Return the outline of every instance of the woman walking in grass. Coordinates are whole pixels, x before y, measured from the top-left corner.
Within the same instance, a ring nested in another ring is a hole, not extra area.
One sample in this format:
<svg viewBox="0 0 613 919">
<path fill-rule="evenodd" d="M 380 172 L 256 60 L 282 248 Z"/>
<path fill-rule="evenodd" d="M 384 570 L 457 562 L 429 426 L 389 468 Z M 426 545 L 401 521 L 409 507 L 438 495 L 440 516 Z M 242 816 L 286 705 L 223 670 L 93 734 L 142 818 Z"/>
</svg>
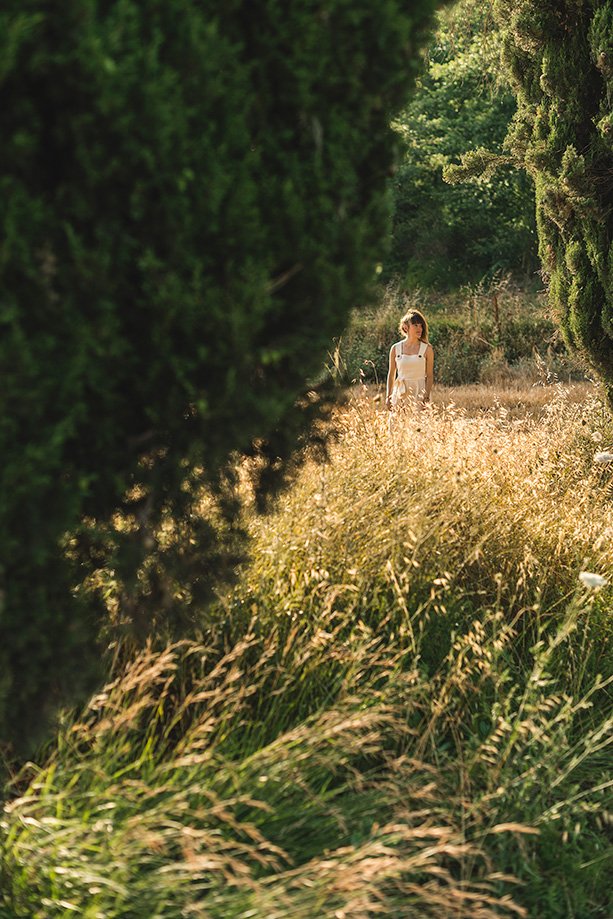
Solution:
<svg viewBox="0 0 613 919">
<path fill-rule="evenodd" d="M 389 355 L 389 367 L 387 381 L 386 403 L 393 416 L 403 414 L 407 415 L 416 408 L 423 408 L 424 404 L 429 401 L 433 382 L 434 355 L 432 346 L 428 343 L 428 328 L 426 319 L 420 311 L 413 309 L 406 313 L 401 320 L 399 330 L 404 336 L 403 340 L 392 345 Z"/>
</svg>

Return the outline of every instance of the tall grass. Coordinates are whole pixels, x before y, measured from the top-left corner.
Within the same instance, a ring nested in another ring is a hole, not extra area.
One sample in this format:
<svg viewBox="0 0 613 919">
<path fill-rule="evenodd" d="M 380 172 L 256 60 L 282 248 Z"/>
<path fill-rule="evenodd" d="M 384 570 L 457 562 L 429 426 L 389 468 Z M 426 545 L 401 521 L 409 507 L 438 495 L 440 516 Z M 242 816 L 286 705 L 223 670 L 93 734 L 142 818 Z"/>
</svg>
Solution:
<svg viewBox="0 0 613 919">
<path fill-rule="evenodd" d="M 398 917 L 607 917 L 613 912 L 609 889 L 611 808 L 611 588 L 588 590 L 577 578 L 582 569 L 613 576 L 611 470 L 593 462 L 594 452 L 613 445 L 613 425 L 595 388 L 577 404 L 562 387 L 551 387 L 533 416 L 517 417 L 502 405 L 485 412 L 461 405 L 435 405 L 390 438 L 386 418 L 366 390 L 338 414 L 338 435 L 327 464 L 308 463 L 271 518 L 252 517 L 253 554 L 235 589 L 216 604 L 199 639 L 159 649 L 152 646 L 119 671 L 79 718 L 68 718 L 45 762 L 18 777 L 1 826 L 2 898 L 6 915 L 112 917 Z"/>
</svg>

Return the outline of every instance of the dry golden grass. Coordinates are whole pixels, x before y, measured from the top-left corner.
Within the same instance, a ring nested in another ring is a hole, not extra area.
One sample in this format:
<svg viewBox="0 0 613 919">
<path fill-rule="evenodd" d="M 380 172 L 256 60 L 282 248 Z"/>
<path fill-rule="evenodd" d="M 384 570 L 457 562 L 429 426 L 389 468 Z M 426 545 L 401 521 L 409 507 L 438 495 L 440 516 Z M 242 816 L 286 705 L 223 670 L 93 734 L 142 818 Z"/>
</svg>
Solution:
<svg viewBox="0 0 613 919">
<path fill-rule="evenodd" d="M 374 915 L 421 919 L 487 919 L 516 915 L 553 919 L 610 915 L 606 877 L 608 813 L 612 810 L 609 754 L 613 732 L 610 699 L 611 585 L 591 591 L 578 580 L 583 569 L 613 580 L 612 469 L 594 462 L 594 453 L 613 448 L 613 423 L 595 386 L 436 390 L 434 403 L 393 436 L 373 392 L 361 388 L 336 417 L 337 434 L 325 465 L 309 460 L 272 515 L 248 519 L 253 538 L 251 563 L 240 570 L 237 586 L 218 600 L 200 640 L 143 652 L 98 695 L 78 722 L 63 729 L 56 750 L 19 799 L 6 808 L 0 826 L 3 902 L 13 915 L 50 919 L 70 912 L 105 919 L 199 916 L 215 919 L 365 919 Z"/>
<path fill-rule="evenodd" d="M 520 379 L 508 379 L 502 384 L 495 385 L 473 384 L 458 386 L 435 386 L 432 396 L 432 404 L 440 408 L 454 408 L 471 416 L 482 414 L 499 414 L 500 409 L 505 409 L 511 419 L 525 418 L 540 419 L 549 405 L 561 398 L 569 405 L 589 404 L 595 395 L 599 396 L 599 387 L 592 382 L 571 382 L 567 384 L 542 385 L 538 383 L 526 383 Z M 381 388 L 374 386 L 355 387 L 351 394 L 354 401 L 372 401 L 374 408 L 381 406 L 384 397 Z"/>
<path fill-rule="evenodd" d="M 594 453 L 613 445 L 613 428 L 603 401 L 596 387 L 584 385 L 505 393 L 477 394 L 472 387 L 446 401 L 444 392 L 435 392 L 434 404 L 408 422 L 393 438 L 388 433 L 388 416 L 370 390 L 360 388 L 336 419 L 339 432 L 327 465 L 307 464 L 294 488 L 280 500 L 277 513 L 263 524 L 255 517 L 252 525 L 257 563 L 244 575 L 261 589 L 262 579 L 287 612 L 318 604 L 323 593 L 360 596 L 362 582 L 373 580 L 394 590 L 394 579 L 401 579 L 403 592 L 444 594 L 452 590 L 496 596 L 499 580 L 507 597 L 515 596 L 514 609 L 535 592 L 571 596 L 576 588 L 579 570 L 586 567 L 612 574 L 611 543 L 613 532 L 610 467 L 593 463 Z"/>
<path fill-rule="evenodd" d="M 581 405 L 589 402 L 598 390 L 594 384 L 586 382 L 579 383 L 559 384 L 552 386 L 535 385 L 527 386 L 518 381 L 509 381 L 503 386 L 486 386 L 482 384 L 473 384 L 460 387 L 435 387 L 433 403 L 436 405 L 449 407 L 452 403 L 471 416 L 480 413 L 496 413 L 503 409 L 507 411 L 510 418 L 542 418 L 548 407 L 563 393 L 563 398 L 567 405 Z"/>
</svg>

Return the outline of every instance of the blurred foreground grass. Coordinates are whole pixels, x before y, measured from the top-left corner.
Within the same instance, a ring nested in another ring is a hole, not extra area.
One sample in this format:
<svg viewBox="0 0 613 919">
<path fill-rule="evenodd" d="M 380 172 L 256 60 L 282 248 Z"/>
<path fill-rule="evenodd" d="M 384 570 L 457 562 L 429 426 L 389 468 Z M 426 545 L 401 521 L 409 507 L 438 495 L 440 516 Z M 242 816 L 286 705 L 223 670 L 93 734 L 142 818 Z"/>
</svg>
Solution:
<svg viewBox="0 0 613 919">
<path fill-rule="evenodd" d="M 613 467 L 594 463 L 594 453 L 613 448 L 613 423 L 595 386 L 437 391 L 434 405 L 392 439 L 374 392 L 362 387 L 337 417 L 338 433 L 327 464 L 308 463 L 273 515 L 249 520 L 253 536 L 252 559 L 231 592 L 220 598 L 198 640 L 147 650 L 115 676 L 78 719 L 68 719 L 47 762 L 21 774 L 1 820 L 2 915 L 20 917 L 224 917 L 365 919 L 369 917 L 610 917 L 613 913 L 609 877 L 611 866 L 611 587 L 589 590 L 578 579 L 585 570 L 613 579 Z"/>
</svg>

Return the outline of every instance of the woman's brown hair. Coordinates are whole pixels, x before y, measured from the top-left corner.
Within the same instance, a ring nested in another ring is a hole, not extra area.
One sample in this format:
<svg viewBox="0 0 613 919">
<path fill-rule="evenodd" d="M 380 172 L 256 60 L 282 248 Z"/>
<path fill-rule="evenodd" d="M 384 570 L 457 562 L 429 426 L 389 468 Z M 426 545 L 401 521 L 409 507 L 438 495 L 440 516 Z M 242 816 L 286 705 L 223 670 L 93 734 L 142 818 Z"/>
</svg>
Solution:
<svg viewBox="0 0 613 919">
<path fill-rule="evenodd" d="M 422 324 L 422 333 L 420 340 L 424 342 L 428 342 L 428 326 L 427 321 L 421 312 L 416 309 L 411 309 L 400 319 L 399 330 L 401 334 L 405 334 L 404 326 L 411 324 Z"/>
</svg>

